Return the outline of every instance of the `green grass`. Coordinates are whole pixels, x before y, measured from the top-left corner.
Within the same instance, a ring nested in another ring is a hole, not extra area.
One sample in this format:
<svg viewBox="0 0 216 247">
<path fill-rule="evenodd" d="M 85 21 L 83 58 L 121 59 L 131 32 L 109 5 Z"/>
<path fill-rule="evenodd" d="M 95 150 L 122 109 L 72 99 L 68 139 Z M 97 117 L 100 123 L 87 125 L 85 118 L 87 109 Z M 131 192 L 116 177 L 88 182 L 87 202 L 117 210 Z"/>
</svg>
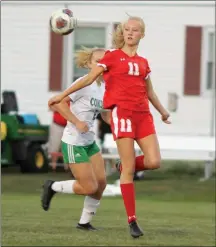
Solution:
<svg viewBox="0 0 216 247">
<path fill-rule="evenodd" d="M 194 176 L 181 176 L 178 178 L 170 174 L 168 179 L 164 173 L 163 176 L 158 172 L 147 174 L 145 181 L 136 182 L 137 200 L 137 214 L 139 219 L 139 223 L 145 230 L 145 236 L 138 239 L 132 239 L 128 233 L 125 213 L 121 197 L 110 198 L 108 197 L 103 198 L 100 208 L 93 221 L 94 226 L 103 228 L 99 232 L 85 232 L 77 230 L 75 226 L 79 219 L 83 204 L 83 197 L 74 195 L 66 195 L 58 194 L 53 200 L 51 209 L 47 212 L 43 211 L 40 206 L 40 200 L 41 186 L 44 180 L 48 178 L 52 178 L 58 180 L 65 180 L 71 178 L 64 173 L 37 175 L 24 175 L 17 173 L 6 173 L 2 174 L 2 245 L 5 246 L 215 246 L 215 180 L 213 179 L 202 183 L 198 182 L 198 177 Z"/>
</svg>

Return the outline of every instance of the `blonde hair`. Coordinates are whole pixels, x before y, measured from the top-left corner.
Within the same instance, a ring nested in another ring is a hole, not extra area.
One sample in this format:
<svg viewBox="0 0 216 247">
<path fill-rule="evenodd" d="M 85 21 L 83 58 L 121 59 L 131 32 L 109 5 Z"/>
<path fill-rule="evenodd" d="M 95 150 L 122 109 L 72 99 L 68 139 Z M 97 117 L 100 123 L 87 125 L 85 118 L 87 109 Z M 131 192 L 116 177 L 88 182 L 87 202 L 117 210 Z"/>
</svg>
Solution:
<svg viewBox="0 0 216 247">
<path fill-rule="evenodd" d="M 93 57 L 94 52 L 100 51 L 104 51 L 105 53 L 105 49 L 103 48 L 93 47 L 95 48 L 89 48 L 82 46 L 80 50 L 76 51 L 75 56 L 75 62 L 77 67 L 80 68 L 89 68 L 88 65 L 90 62 L 91 64 L 92 55 Z M 96 80 L 97 84 L 100 86 L 103 80 L 102 77 L 102 73 Z"/>
<path fill-rule="evenodd" d="M 124 46 L 125 42 L 124 43 L 123 30 L 125 23 L 129 21 L 130 20 L 135 20 L 140 22 L 141 30 L 141 31 L 144 35 L 145 31 L 145 24 L 142 18 L 134 16 L 129 16 L 127 20 L 123 22 L 118 24 L 115 30 L 112 35 L 112 42 L 113 48 L 120 49 Z"/>
</svg>

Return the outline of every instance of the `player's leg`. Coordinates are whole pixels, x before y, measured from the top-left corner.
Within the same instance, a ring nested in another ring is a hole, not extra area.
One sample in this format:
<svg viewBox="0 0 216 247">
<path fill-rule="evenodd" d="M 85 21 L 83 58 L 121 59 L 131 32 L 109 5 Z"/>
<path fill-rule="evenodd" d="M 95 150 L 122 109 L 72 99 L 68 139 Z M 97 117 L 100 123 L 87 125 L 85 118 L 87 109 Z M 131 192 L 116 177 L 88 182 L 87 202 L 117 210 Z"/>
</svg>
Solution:
<svg viewBox="0 0 216 247">
<path fill-rule="evenodd" d="M 58 155 L 57 154 L 60 150 L 61 142 L 61 138 L 63 133 L 64 127 L 58 125 L 54 123 L 52 123 L 50 127 L 49 134 L 48 150 L 49 154 L 51 157 L 51 166 L 53 171 L 55 171 L 57 166 Z"/>
<path fill-rule="evenodd" d="M 122 164 L 122 170 L 120 178 L 120 184 L 122 196 L 124 203 L 125 209 L 127 214 L 129 226 L 130 226 L 130 234 L 134 237 L 138 237 L 143 235 L 142 231 L 139 227 L 136 222 L 136 215 L 135 194 L 135 190 L 133 181 L 134 173 L 134 166 L 135 166 L 134 162 L 135 158 L 134 145 L 134 140 L 130 138 L 122 138 L 116 140 L 118 151 Z"/>
<path fill-rule="evenodd" d="M 80 220 L 77 226 L 77 228 L 87 230 L 96 230 L 90 223 L 98 208 L 100 204 L 100 200 L 102 196 L 104 190 L 106 186 L 106 177 L 104 165 L 104 161 L 100 152 L 100 150 L 96 143 L 94 141 L 94 143 L 90 145 L 85 147 L 88 155 L 90 159 L 93 170 L 97 181 L 98 187 L 98 189 L 95 194 L 86 196 L 84 202 L 83 208 Z"/>
<path fill-rule="evenodd" d="M 89 146 L 88 153 L 92 166 L 97 182 L 98 186 L 98 189 L 94 195 L 91 196 L 94 197 L 94 198 L 100 200 L 104 191 L 106 187 L 106 174 L 104 162 L 102 155 L 98 146 L 95 141 L 93 144 Z"/>
<path fill-rule="evenodd" d="M 122 164 L 122 170 L 120 178 L 120 183 L 121 191 L 127 215 L 130 228 L 130 232 L 133 237 L 138 237 L 144 234 L 143 233 L 136 223 L 135 200 L 135 192 L 133 180 L 134 175 L 135 163 L 134 138 L 135 132 L 133 123 L 133 119 L 132 112 L 126 110 L 114 108 L 112 112 L 111 127 L 113 135 L 117 145 L 118 151 Z"/>
<path fill-rule="evenodd" d="M 42 196 L 42 205 L 44 210 L 48 210 L 52 198 L 56 192 L 65 193 L 75 194 L 80 195 L 92 195 L 97 191 L 98 187 L 95 175 L 94 174 L 92 166 L 91 166 L 89 158 L 84 148 L 71 145 L 62 142 L 62 148 L 63 156 L 65 163 L 68 163 L 71 170 L 76 180 L 57 181 L 47 180 L 44 185 L 44 188 Z"/>
<path fill-rule="evenodd" d="M 135 160 L 135 171 L 139 171 L 148 170 L 158 169 L 160 166 L 160 159 L 161 161 L 159 145 L 155 130 L 154 124 L 153 122 L 153 118 L 151 114 L 140 114 L 139 113 L 137 122 L 139 123 L 137 128 L 136 129 L 136 140 L 138 144 L 142 151 L 145 155 L 141 155 L 136 157 Z M 119 161 L 116 165 L 117 169 L 121 172 L 121 162 Z"/>
<path fill-rule="evenodd" d="M 144 154 L 140 156 L 136 157 L 136 164 L 137 170 L 149 170 L 158 169 L 160 166 L 161 158 L 159 145 L 156 133 L 152 115 L 150 113 L 146 114 L 141 114 L 137 116 L 139 120 L 138 122 L 140 122 L 139 128 L 137 128 L 136 137 L 137 143 Z"/>
<path fill-rule="evenodd" d="M 77 179 L 75 180 L 69 180 L 72 185 L 68 191 L 67 187 L 66 187 L 62 189 L 62 185 L 59 181 L 52 185 L 56 188 L 56 190 L 61 188 L 61 191 L 57 191 L 55 192 L 72 193 L 70 189 L 73 189 L 73 193 L 80 195 L 89 195 L 94 194 L 97 190 L 97 183 L 88 155 L 86 151 L 85 146 L 78 146 L 67 144 L 63 142 L 62 143 L 62 149 L 64 160 L 65 163 L 69 164 L 69 168 L 71 169 L 73 176 Z M 58 182 L 58 187 L 57 185 Z"/>
<path fill-rule="evenodd" d="M 160 168 L 161 158 L 160 153 L 158 140 L 156 134 L 152 134 L 150 135 L 137 140 L 137 142 L 140 148 L 145 155 L 140 156 L 136 157 L 137 163 L 138 163 L 138 167 L 143 167 L 143 170 L 152 170 Z"/>
</svg>

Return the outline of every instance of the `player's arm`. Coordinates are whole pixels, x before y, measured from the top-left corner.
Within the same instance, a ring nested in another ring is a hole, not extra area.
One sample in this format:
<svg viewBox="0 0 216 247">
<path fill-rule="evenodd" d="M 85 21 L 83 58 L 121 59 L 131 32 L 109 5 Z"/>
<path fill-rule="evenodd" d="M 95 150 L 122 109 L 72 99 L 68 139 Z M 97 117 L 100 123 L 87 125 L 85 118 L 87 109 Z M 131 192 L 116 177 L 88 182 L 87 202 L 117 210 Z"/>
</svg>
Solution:
<svg viewBox="0 0 216 247">
<path fill-rule="evenodd" d="M 169 117 L 170 116 L 166 109 L 164 108 L 156 94 L 153 88 L 153 87 L 150 76 L 148 76 L 148 78 L 146 80 L 147 90 L 148 98 L 151 103 L 155 108 L 161 115 L 162 116 L 162 120 L 166 122 L 167 123 L 171 123 L 168 121 L 167 120 Z"/>
<path fill-rule="evenodd" d="M 111 123 L 111 111 L 103 111 L 105 112 L 101 112 L 101 116 L 104 121 L 105 122 L 110 125 Z"/>
<path fill-rule="evenodd" d="M 59 112 L 65 119 L 75 125 L 79 122 L 81 121 L 70 111 L 69 105 L 68 107 L 68 102 L 72 100 L 70 98 L 68 95 L 67 97 L 63 99 L 60 103 L 52 105 L 50 108 L 51 108 L 51 110 Z"/>
<path fill-rule="evenodd" d="M 107 51 L 104 56 L 99 62 L 98 64 L 94 66 L 86 76 L 82 78 L 75 84 L 58 95 L 51 98 L 48 103 L 49 106 L 56 104 L 60 102 L 66 97 L 71 94 L 81 89 L 90 85 L 96 80 L 98 76 L 104 72 L 105 70 L 109 70 L 113 63 L 113 59 L 112 52 L 108 51 Z"/>
<path fill-rule="evenodd" d="M 97 78 L 104 70 L 105 69 L 101 66 L 94 66 L 91 70 L 86 76 L 82 78 L 75 84 L 65 90 L 61 93 L 53 97 L 49 100 L 48 105 L 50 106 L 54 104 L 56 104 L 60 102 L 66 97 L 71 94 L 79 90 L 92 84 Z"/>
</svg>

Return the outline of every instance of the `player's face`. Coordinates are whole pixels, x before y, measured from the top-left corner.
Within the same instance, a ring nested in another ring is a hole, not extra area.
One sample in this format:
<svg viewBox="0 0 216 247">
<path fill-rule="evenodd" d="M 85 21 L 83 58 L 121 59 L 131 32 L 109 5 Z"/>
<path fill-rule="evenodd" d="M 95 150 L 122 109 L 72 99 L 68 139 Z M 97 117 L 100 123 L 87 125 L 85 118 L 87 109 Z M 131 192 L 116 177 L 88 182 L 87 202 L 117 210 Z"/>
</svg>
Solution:
<svg viewBox="0 0 216 247">
<path fill-rule="evenodd" d="M 88 66 L 90 67 L 88 68 L 91 68 L 99 62 L 103 57 L 105 53 L 105 51 L 95 51 L 92 56 L 91 62 Z"/>
<path fill-rule="evenodd" d="M 140 22 L 136 20 L 129 20 L 129 21 L 125 23 L 123 30 L 123 34 L 125 43 L 126 44 L 130 46 L 138 45 L 140 40 L 144 36 L 142 31 Z"/>
</svg>

